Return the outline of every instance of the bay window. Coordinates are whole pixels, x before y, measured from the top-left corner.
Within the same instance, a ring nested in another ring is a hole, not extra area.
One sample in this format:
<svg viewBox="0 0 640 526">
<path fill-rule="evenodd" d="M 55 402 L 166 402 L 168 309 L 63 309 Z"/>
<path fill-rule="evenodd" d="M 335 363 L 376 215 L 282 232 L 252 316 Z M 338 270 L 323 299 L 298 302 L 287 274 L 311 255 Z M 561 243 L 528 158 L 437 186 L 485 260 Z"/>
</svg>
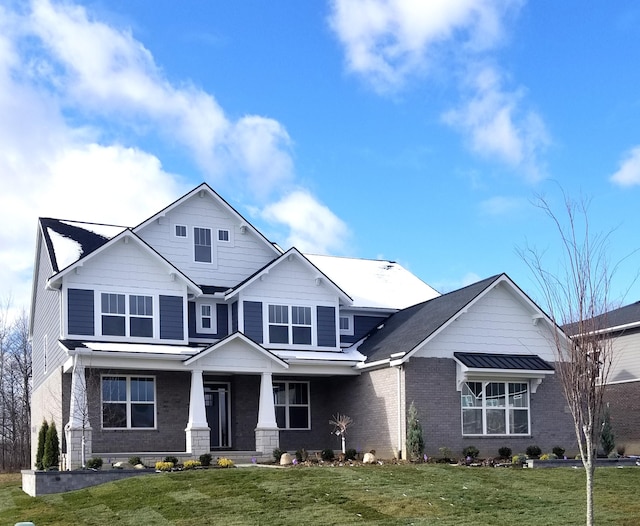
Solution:
<svg viewBox="0 0 640 526">
<path fill-rule="evenodd" d="M 527 382 L 477 382 L 465 382 L 462 386 L 461 400 L 462 418 L 462 430 L 464 435 L 529 435 L 530 420 L 529 409 L 529 386 Z"/>
</svg>

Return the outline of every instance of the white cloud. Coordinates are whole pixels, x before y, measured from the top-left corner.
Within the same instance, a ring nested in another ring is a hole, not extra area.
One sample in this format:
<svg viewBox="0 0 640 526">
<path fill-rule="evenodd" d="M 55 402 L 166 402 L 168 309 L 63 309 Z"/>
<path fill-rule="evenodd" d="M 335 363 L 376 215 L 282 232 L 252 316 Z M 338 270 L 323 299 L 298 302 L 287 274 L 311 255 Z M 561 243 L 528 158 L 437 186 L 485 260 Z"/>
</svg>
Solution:
<svg viewBox="0 0 640 526">
<path fill-rule="evenodd" d="M 287 239 L 288 245 L 294 246 L 303 253 L 330 254 L 344 251 L 346 241 L 349 235 L 348 229 L 345 223 L 334 214 L 329 208 L 322 204 L 306 190 L 295 190 L 284 197 L 279 201 L 264 208 L 261 214 L 264 219 L 273 223 L 285 224 L 289 229 L 290 233 Z"/>
<path fill-rule="evenodd" d="M 484 66 L 469 76 L 467 87 L 468 97 L 457 109 L 450 110 L 443 115 L 444 122 L 460 131 L 468 142 L 471 150 L 484 157 L 497 158 L 508 165 L 522 171 L 527 178 L 534 181 L 541 179 L 545 173 L 541 167 L 540 156 L 549 143 L 549 138 L 542 120 L 536 112 L 521 110 L 522 90 L 510 91 L 504 88 L 502 75 L 494 67 Z"/>
<path fill-rule="evenodd" d="M 271 119 L 258 116 L 247 116 L 236 122 L 230 120 L 213 96 L 188 83 L 177 87 L 168 81 L 148 50 L 126 30 L 119 30 L 91 18 L 85 8 L 70 4 L 54 4 L 47 0 L 36 0 L 30 20 L 30 28 L 39 39 L 46 53 L 38 57 L 40 71 L 48 72 L 48 81 L 59 87 L 59 95 L 66 97 L 66 104 L 112 119 L 116 117 L 123 123 L 134 124 L 142 121 L 146 127 L 155 122 L 157 132 L 178 141 L 191 152 L 195 160 L 206 173 L 219 179 L 238 166 L 250 180 L 261 180 L 257 189 L 263 196 L 293 176 L 290 158 L 290 140 L 282 125 Z"/>
<path fill-rule="evenodd" d="M 481 202 L 479 206 L 482 213 L 489 216 L 502 216 L 510 214 L 521 209 L 529 203 L 526 199 L 502 196 L 495 196 Z"/>
<path fill-rule="evenodd" d="M 376 90 L 383 92 L 400 88 L 412 74 L 424 72 L 433 64 L 450 55 L 445 48 L 444 44 L 453 44 L 461 53 L 479 52 L 495 45 L 503 35 L 502 20 L 511 9 L 519 5 L 519 1 L 497 0 L 432 0 L 423 2 L 412 0 L 334 0 L 329 23 L 345 48 L 348 69 L 366 78 Z"/>
<path fill-rule="evenodd" d="M 636 146 L 627 152 L 625 156 L 619 165 L 619 169 L 609 178 L 613 183 L 623 187 L 627 187 L 636 185 L 640 185 L 640 146 Z"/>
</svg>

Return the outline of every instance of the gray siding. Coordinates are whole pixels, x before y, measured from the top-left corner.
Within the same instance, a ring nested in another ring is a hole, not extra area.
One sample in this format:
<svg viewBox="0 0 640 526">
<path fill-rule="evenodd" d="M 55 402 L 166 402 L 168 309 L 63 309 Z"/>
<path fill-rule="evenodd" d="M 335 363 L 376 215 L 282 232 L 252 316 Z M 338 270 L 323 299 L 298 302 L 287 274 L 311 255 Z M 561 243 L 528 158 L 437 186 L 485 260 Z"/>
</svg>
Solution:
<svg viewBox="0 0 640 526">
<path fill-rule="evenodd" d="M 69 335 L 95 335 L 94 320 L 94 290 L 74 289 L 69 288 L 67 293 L 68 297 L 68 307 L 67 311 L 68 319 L 68 331 Z"/>
<path fill-rule="evenodd" d="M 244 334 L 256 342 L 261 344 L 263 341 L 263 330 L 262 307 L 262 302 L 247 301 L 243 301 L 244 321 Z"/>
<path fill-rule="evenodd" d="M 160 295 L 159 299 L 160 309 L 160 339 L 167 339 L 181 340 L 184 338 L 183 315 L 183 298 L 179 296 L 170 296 Z"/>
<path fill-rule="evenodd" d="M 317 306 L 317 330 L 318 346 L 336 347 L 336 326 L 335 307 Z"/>
</svg>

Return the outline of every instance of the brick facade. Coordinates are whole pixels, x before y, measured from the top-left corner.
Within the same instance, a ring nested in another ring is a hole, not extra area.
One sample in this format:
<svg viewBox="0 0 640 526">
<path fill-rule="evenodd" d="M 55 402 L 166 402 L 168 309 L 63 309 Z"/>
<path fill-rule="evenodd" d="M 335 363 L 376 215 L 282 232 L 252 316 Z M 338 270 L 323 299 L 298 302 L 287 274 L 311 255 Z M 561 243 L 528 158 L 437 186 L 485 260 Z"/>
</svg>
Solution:
<svg viewBox="0 0 640 526">
<path fill-rule="evenodd" d="M 616 447 L 624 447 L 626 455 L 640 455 L 640 381 L 606 385 L 604 397 L 604 402 L 609 403 L 611 424 L 614 435 Z"/>
</svg>

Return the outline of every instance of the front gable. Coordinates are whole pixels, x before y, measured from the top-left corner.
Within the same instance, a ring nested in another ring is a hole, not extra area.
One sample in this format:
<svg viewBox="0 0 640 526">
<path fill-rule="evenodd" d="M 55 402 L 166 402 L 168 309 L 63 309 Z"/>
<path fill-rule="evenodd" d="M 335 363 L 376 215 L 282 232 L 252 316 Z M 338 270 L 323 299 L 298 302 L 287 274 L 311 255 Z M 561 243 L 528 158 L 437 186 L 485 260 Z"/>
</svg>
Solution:
<svg viewBox="0 0 640 526">
<path fill-rule="evenodd" d="M 236 373 L 281 372 L 288 368 L 287 363 L 240 333 L 234 334 L 207 348 L 184 362 L 187 366 L 223 372 Z"/>
<path fill-rule="evenodd" d="M 242 281 L 280 255 L 280 251 L 205 183 L 198 187 L 136 227 L 133 231 L 152 246 L 156 250 L 199 284 L 230 288 Z"/>
</svg>

